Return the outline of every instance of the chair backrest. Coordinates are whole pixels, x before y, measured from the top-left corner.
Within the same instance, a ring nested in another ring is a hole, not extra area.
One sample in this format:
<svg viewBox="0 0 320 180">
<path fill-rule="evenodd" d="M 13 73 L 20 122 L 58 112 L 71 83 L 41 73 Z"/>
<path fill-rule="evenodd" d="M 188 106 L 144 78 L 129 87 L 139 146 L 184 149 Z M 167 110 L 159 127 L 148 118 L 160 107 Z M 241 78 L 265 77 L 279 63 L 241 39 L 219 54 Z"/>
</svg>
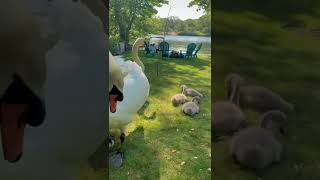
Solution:
<svg viewBox="0 0 320 180">
<path fill-rule="evenodd" d="M 189 45 L 188 43 L 186 54 L 186 56 L 191 56 L 196 47 L 196 44 L 194 43 L 190 43 Z"/>
<path fill-rule="evenodd" d="M 165 51 L 169 51 L 169 43 L 165 41 L 162 41 L 159 45 L 160 50 Z"/>
<path fill-rule="evenodd" d="M 162 56 L 169 56 L 169 43 L 165 41 L 162 41 L 159 45 L 159 47 L 162 52 Z"/>
<path fill-rule="evenodd" d="M 201 42 L 195 51 L 194 55 L 195 53 L 196 55 L 201 48 L 202 46 L 202 44 Z"/>
</svg>

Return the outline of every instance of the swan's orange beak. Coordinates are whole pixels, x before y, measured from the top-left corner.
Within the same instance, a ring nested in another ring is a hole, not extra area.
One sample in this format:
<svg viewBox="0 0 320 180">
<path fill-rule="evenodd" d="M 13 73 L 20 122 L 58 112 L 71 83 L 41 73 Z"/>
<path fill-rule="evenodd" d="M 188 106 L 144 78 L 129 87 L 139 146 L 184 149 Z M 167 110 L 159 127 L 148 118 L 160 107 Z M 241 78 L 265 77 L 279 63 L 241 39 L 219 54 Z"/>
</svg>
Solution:
<svg viewBox="0 0 320 180">
<path fill-rule="evenodd" d="M 26 125 L 26 120 L 23 115 L 26 112 L 27 106 L 26 104 L 9 104 L 3 103 L 0 105 L 1 107 L 0 114 L 1 114 L 0 118 L 1 122 L 1 130 L 2 144 L 5 161 L 6 160 L 10 162 L 17 162 L 22 157 L 23 149 L 24 130 Z"/>
<path fill-rule="evenodd" d="M 117 96 L 119 95 L 115 95 L 111 94 L 112 95 L 109 95 L 110 111 L 110 112 L 115 113 L 116 112 L 117 100 Z"/>
<path fill-rule="evenodd" d="M 15 75 L 14 74 L 13 81 L 0 99 L 0 123 L 2 146 L 4 159 L 10 162 L 16 162 L 20 160 L 22 156 L 23 150 L 24 131 L 26 124 L 35 127 L 40 126 L 44 122 L 45 116 L 45 109 L 44 105 L 38 97 L 27 87 L 19 76 Z"/>
</svg>

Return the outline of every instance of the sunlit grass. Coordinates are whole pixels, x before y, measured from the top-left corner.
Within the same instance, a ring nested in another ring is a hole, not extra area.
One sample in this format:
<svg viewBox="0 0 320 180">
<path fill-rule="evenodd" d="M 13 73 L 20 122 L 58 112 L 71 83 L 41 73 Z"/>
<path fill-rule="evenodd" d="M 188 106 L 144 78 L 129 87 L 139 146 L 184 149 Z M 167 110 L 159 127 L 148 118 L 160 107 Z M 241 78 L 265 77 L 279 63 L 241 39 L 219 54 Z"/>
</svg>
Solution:
<svg viewBox="0 0 320 180">
<path fill-rule="evenodd" d="M 144 63 L 146 68 L 145 72 L 150 82 L 150 95 L 146 104 L 138 113 L 133 123 L 128 126 L 125 146 L 125 165 L 119 169 L 110 168 L 110 179 L 184 179 L 192 177 L 195 179 L 210 179 L 210 174 L 209 169 L 211 165 L 210 135 L 211 103 L 211 59 L 210 55 L 200 55 L 198 60 L 172 59 L 157 57 L 147 57 L 140 52 L 141 59 Z M 204 96 L 200 106 L 201 113 L 192 118 L 187 116 L 182 113 L 180 107 L 172 107 L 170 100 L 171 96 L 181 91 L 180 84 L 185 84 L 200 91 Z M 80 175 L 80 180 L 101 180 L 106 178 L 106 173 L 107 169 L 101 169 L 97 172 L 88 167 L 84 167 Z M 105 159 L 106 153 L 104 149 L 95 154 L 95 161 L 100 161 Z M 150 116 L 155 111 L 157 116 L 152 120 L 145 119 L 146 116 Z"/>
<path fill-rule="evenodd" d="M 109 168 L 110 179 L 211 179 L 209 168 L 211 167 L 211 159 L 210 155 L 211 149 L 210 125 L 211 121 L 211 57 L 207 55 L 200 55 L 197 60 L 174 59 L 155 57 L 148 57 L 141 53 L 139 54 L 145 66 L 145 73 L 149 80 L 150 84 L 150 95 L 145 105 L 137 115 L 133 123 L 128 126 L 125 144 L 125 161 L 123 167 L 119 168 Z M 181 91 L 180 84 L 185 84 L 200 91 L 204 96 L 200 106 L 201 113 L 192 118 L 183 114 L 180 107 L 173 107 L 170 100 L 171 96 Z M 157 116 L 151 120 L 146 119 L 155 111 Z"/>
</svg>

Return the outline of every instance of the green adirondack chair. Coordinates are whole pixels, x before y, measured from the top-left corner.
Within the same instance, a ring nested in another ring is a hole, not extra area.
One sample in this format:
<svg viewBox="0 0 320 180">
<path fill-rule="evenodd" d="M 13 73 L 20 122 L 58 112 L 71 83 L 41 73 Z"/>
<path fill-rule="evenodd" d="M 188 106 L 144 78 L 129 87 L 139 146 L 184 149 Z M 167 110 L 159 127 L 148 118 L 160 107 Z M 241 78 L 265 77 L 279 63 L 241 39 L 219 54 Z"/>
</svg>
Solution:
<svg viewBox="0 0 320 180">
<path fill-rule="evenodd" d="M 192 54 L 192 57 L 197 58 L 197 54 L 200 49 L 201 49 L 202 45 L 202 43 L 200 43 L 196 49 Z"/>
<path fill-rule="evenodd" d="M 187 58 L 191 57 L 192 58 L 193 57 L 192 54 L 194 51 L 196 47 L 196 44 L 195 43 L 192 43 L 188 44 L 186 53 L 185 53 L 184 57 Z"/>
<path fill-rule="evenodd" d="M 170 52 L 169 49 L 169 43 L 165 41 L 162 41 L 159 45 L 160 50 L 161 50 L 163 58 L 164 57 L 169 57 Z"/>
</svg>

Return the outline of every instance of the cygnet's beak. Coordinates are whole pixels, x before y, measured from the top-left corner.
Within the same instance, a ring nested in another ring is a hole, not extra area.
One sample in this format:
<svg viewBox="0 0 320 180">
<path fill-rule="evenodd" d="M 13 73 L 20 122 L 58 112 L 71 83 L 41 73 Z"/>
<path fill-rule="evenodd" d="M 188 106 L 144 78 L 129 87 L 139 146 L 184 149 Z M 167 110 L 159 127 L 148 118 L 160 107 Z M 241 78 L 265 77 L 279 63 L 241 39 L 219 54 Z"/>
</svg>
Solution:
<svg viewBox="0 0 320 180">
<path fill-rule="evenodd" d="M 28 124 L 32 126 L 38 126 L 42 124 L 44 120 L 45 116 L 45 109 L 44 104 L 37 95 L 35 95 L 21 79 L 18 75 L 14 75 L 12 82 L 3 95 L 0 99 L 0 124 L 1 130 L 2 146 L 4 155 L 4 159 L 10 162 L 15 162 L 19 161 L 22 156 L 23 152 L 23 148 L 24 130 L 26 125 Z"/>
</svg>

